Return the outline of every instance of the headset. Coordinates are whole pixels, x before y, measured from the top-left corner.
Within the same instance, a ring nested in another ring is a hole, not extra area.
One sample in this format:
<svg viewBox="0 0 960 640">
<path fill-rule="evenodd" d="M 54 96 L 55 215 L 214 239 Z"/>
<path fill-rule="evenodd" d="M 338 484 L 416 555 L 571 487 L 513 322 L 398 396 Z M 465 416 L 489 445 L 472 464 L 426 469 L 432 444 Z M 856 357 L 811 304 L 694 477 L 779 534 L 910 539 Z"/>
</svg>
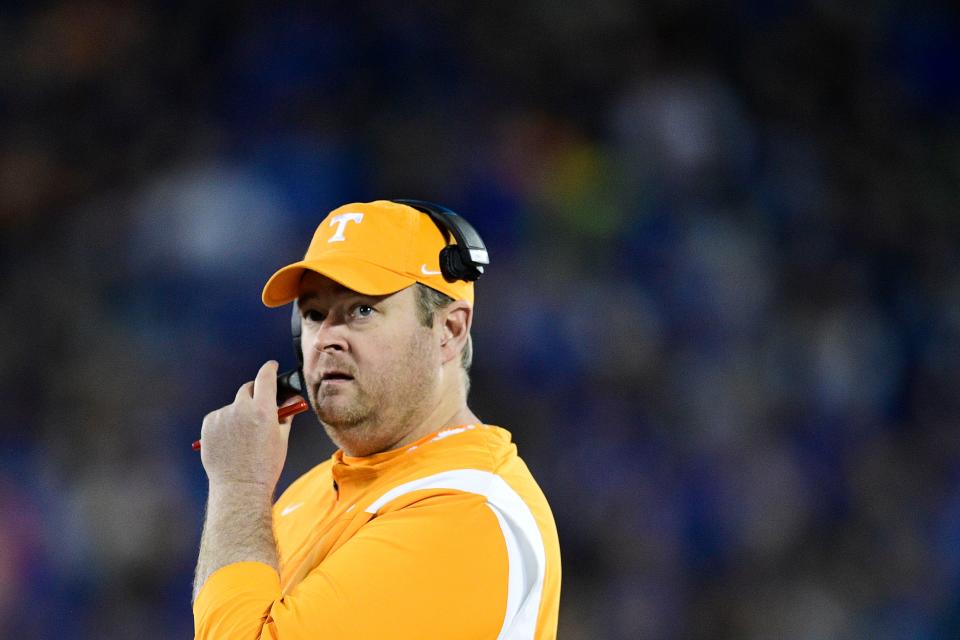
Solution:
<svg viewBox="0 0 960 640">
<path fill-rule="evenodd" d="M 489 262 L 488 252 L 481 238 L 474 228 L 461 216 L 449 208 L 427 201 L 411 199 L 394 199 L 393 202 L 411 207 L 429 216 L 441 231 L 448 243 L 439 253 L 439 262 L 442 275 L 449 282 L 462 281 L 473 282 L 480 278 Z M 292 302 L 291 325 L 292 342 L 297 359 L 297 368 L 278 374 L 277 381 L 277 400 L 278 404 L 296 395 L 307 397 L 303 367 L 304 362 L 301 338 L 302 332 L 301 316 L 297 300 Z M 452 236 L 455 244 L 449 243 Z"/>
</svg>

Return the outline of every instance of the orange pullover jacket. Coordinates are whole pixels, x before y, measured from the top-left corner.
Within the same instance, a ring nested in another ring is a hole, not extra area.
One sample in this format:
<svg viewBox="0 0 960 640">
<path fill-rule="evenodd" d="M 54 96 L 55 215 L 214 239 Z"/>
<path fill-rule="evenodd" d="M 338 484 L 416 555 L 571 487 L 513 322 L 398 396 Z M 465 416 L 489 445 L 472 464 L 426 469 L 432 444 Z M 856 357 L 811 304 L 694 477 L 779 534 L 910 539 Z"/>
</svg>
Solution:
<svg viewBox="0 0 960 640">
<path fill-rule="evenodd" d="M 444 429 L 403 448 L 362 458 L 347 457 L 340 451 L 295 481 L 273 506 L 273 526 L 279 553 L 280 574 L 262 562 L 237 562 L 218 569 L 206 580 L 193 605 L 197 639 L 394 639 L 431 638 L 548 639 L 556 636 L 561 578 L 559 546 L 555 523 L 546 499 L 504 429 L 487 425 L 469 425 Z"/>
</svg>

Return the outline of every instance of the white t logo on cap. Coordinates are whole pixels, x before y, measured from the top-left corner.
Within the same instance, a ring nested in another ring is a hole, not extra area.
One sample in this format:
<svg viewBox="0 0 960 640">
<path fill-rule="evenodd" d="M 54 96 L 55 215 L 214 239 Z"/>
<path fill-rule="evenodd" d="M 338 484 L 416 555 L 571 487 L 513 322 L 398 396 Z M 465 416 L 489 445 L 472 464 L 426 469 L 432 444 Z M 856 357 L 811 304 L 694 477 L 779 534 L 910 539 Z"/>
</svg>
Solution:
<svg viewBox="0 0 960 640">
<path fill-rule="evenodd" d="M 340 242 L 345 241 L 344 231 L 347 224 L 352 221 L 359 224 L 362 221 L 364 213 L 349 212 L 336 215 L 332 217 L 329 222 L 329 226 L 337 225 L 336 231 L 327 243 Z"/>
</svg>

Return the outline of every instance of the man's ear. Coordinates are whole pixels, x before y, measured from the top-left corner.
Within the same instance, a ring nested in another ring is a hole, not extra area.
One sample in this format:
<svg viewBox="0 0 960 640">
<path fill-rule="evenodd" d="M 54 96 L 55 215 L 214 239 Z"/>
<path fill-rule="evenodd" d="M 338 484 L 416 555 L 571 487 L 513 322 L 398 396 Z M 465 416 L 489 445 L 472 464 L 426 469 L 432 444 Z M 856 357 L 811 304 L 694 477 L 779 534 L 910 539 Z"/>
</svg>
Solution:
<svg viewBox="0 0 960 640">
<path fill-rule="evenodd" d="M 473 310 L 471 305 L 463 300 L 457 300 L 438 312 L 438 320 L 442 329 L 441 344 L 442 365 L 452 360 L 459 357 L 469 336 L 472 323 Z"/>
</svg>

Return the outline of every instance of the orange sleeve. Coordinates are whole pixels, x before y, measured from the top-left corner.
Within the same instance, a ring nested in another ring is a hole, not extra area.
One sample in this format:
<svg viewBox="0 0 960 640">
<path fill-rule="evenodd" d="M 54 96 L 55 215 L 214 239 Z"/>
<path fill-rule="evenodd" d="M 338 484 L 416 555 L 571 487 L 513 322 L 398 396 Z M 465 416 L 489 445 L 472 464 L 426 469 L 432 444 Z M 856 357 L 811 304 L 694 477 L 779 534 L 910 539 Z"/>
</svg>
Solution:
<svg viewBox="0 0 960 640">
<path fill-rule="evenodd" d="M 211 574 L 194 603 L 197 638 L 290 640 L 304 638 L 398 639 L 432 637 L 497 637 L 506 615 L 508 564 L 506 545 L 498 520 L 482 496 L 465 493 L 430 496 L 404 508 L 381 515 L 362 527 L 353 537 L 324 560 L 284 597 L 280 597 L 279 578 L 273 569 L 260 563 L 235 563 Z"/>
<path fill-rule="evenodd" d="M 193 605 L 196 638 L 258 638 L 262 627 L 269 613 L 270 605 L 281 595 L 279 575 L 271 566 L 258 562 L 239 562 L 224 566 L 210 575 L 204 584 Z"/>
</svg>

